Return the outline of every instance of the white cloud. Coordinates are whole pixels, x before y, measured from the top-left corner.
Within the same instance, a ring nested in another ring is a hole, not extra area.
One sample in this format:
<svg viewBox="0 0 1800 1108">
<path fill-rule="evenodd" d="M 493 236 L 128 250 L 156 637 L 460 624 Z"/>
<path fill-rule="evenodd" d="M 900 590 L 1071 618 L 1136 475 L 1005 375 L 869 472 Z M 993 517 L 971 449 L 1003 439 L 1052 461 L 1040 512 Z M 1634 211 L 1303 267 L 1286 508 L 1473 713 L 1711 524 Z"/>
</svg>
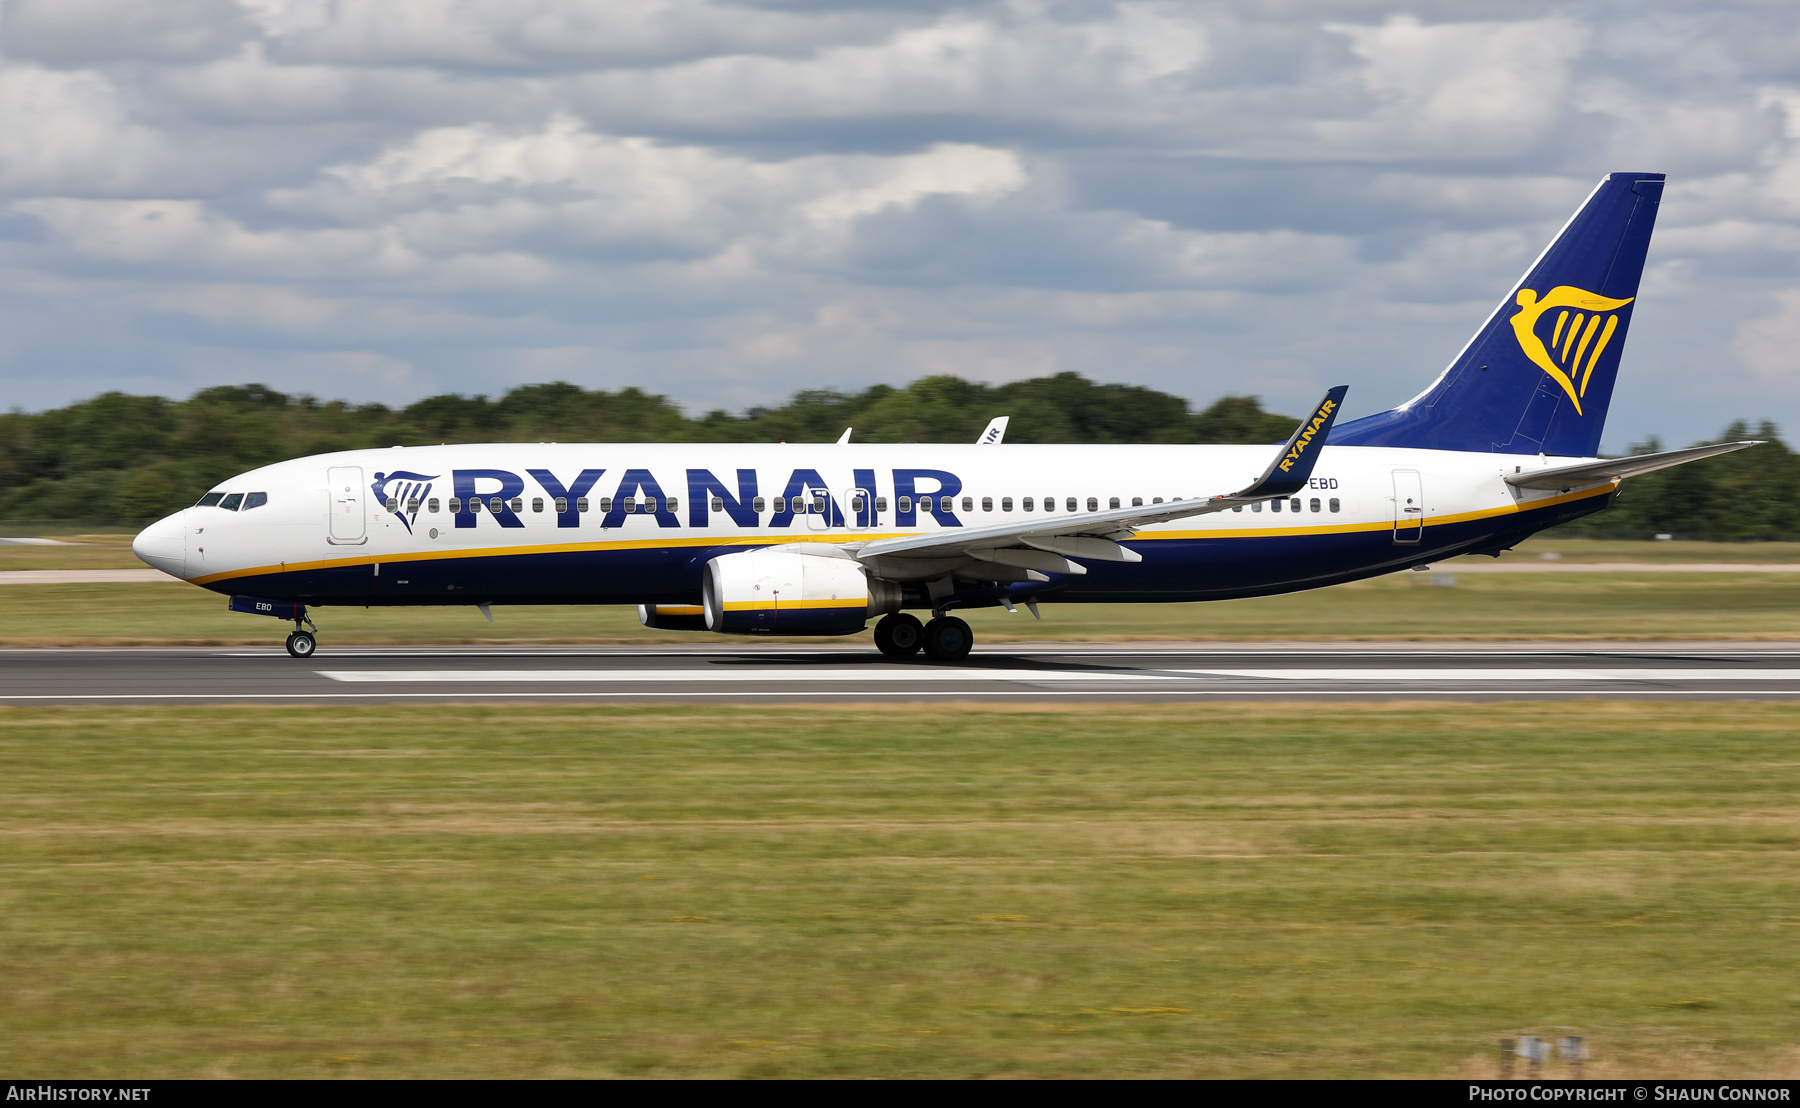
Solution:
<svg viewBox="0 0 1800 1108">
<path fill-rule="evenodd" d="M 1511 22 L 1474 22 L 1427 25 L 1412 16 L 1394 16 L 1378 26 L 1327 23 L 1327 29 L 1345 35 L 1365 65 L 1359 75 L 1374 104 L 1358 118 L 1320 120 L 1315 126 L 1322 141 L 1353 157 L 1393 158 L 1396 154 L 1489 159 L 1524 152 L 1565 118 L 1574 62 L 1586 45 L 1590 29 L 1575 20 L 1559 17 Z"/>
<path fill-rule="evenodd" d="M 359 398 L 406 399 L 405 390 L 487 390 L 544 376 L 666 389 L 698 406 L 767 402 L 819 382 L 849 387 L 936 371 L 996 379 L 1069 369 L 1168 388 L 1201 400 L 1245 390 L 1297 407 L 1319 383 L 1353 380 L 1355 405 L 1405 399 L 1438 370 L 1600 175 L 1616 168 L 1671 172 L 1627 362 L 1638 385 L 1619 390 L 1617 437 L 1698 438 L 1743 413 L 1800 425 L 1789 365 L 1800 257 L 1800 92 L 1791 47 L 1800 23 L 1792 7 L 1644 8 L 1620 0 L 1426 1 L 1403 12 L 1334 0 L 1266 6 L 977 0 L 930 5 L 584 0 L 0 0 L 0 378 L 21 402 L 50 403 L 134 381 L 175 389 L 265 372 Z M 1693 363 L 1720 367 L 1703 398 L 1680 386 Z"/>
<path fill-rule="evenodd" d="M 1739 327 L 1734 346 L 1746 364 L 1760 377 L 1790 393 L 1800 386 L 1800 287 L 1772 293 L 1778 307 L 1775 313 L 1745 321 Z"/>
</svg>

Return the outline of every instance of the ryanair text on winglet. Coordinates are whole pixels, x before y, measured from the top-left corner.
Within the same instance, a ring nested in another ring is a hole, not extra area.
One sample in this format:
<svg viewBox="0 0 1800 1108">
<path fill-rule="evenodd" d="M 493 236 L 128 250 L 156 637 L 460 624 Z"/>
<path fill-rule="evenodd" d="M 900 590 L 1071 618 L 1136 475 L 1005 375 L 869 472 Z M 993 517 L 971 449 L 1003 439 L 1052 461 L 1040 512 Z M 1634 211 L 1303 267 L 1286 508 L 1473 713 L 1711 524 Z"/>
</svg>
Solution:
<svg viewBox="0 0 1800 1108">
<path fill-rule="evenodd" d="M 1278 467 L 1283 472 L 1289 471 L 1291 467 L 1310 444 L 1313 438 L 1335 409 L 1336 405 L 1334 401 L 1327 399 L 1316 412 L 1309 425 L 1298 437 Z"/>
</svg>

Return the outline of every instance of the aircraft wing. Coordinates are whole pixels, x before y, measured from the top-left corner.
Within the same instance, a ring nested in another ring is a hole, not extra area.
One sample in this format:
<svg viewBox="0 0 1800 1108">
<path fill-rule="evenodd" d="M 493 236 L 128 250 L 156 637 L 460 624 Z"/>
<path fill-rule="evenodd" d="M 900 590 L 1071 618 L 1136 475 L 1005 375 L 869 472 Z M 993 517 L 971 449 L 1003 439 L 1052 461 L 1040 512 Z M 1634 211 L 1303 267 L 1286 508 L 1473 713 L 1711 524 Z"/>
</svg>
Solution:
<svg viewBox="0 0 1800 1108">
<path fill-rule="evenodd" d="M 883 576 L 904 570 L 903 562 L 934 563 L 944 559 L 970 558 L 999 565 L 1058 573 L 1084 574 L 1087 570 L 1067 557 L 1123 562 L 1141 562 L 1141 555 L 1119 545 L 1117 540 L 1130 538 L 1136 529 L 1157 523 L 1206 514 L 1289 494 L 1305 487 L 1348 386 L 1334 387 L 1277 453 L 1260 478 L 1240 491 L 1210 497 L 1104 511 L 1022 520 L 987 527 L 950 529 L 845 547 L 855 558 L 873 567 L 878 560 Z"/>
<path fill-rule="evenodd" d="M 1508 475 L 1503 478 L 1508 484 L 1521 488 L 1565 491 L 1576 486 L 1620 479 L 1678 465 L 1702 458 L 1731 452 L 1762 444 L 1765 440 L 1742 441 L 1689 448 L 1646 455 L 1639 455 Z"/>
</svg>

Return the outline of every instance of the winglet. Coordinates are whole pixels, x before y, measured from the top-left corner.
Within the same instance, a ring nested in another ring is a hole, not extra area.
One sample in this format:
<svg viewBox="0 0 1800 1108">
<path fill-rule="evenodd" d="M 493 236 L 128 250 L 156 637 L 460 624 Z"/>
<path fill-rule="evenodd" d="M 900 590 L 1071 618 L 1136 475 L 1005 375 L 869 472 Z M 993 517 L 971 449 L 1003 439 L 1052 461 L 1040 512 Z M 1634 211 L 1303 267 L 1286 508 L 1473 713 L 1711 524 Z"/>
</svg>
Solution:
<svg viewBox="0 0 1800 1108">
<path fill-rule="evenodd" d="M 1002 443 L 1010 418 L 1009 416 L 1000 416 L 992 419 L 976 441 L 976 445 L 998 445 Z"/>
<path fill-rule="evenodd" d="M 1305 418 L 1262 476 L 1248 488 L 1231 495 L 1231 499 L 1254 500 L 1288 495 L 1306 486 L 1320 451 L 1341 408 L 1348 386 L 1340 385 L 1331 389 L 1309 417 Z"/>
</svg>

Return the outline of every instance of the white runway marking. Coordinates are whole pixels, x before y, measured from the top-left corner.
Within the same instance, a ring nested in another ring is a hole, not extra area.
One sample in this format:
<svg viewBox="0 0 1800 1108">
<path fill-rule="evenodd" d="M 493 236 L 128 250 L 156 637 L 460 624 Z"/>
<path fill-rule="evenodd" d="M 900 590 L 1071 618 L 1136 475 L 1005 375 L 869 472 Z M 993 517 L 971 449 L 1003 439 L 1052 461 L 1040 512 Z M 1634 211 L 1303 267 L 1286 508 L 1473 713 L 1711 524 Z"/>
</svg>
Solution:
<svg viewBox="0 0 1800 1108">
<path fill-rule="evenodd" d="M 1048 671 L 935 667 L 827 669 L 794 666 L 790 667 L 738 667 L 713 669 L 521 670 L 345 670 L 315 671 L 321 676 L 345 683 L 458 683 L 462 684 L 529 683 L 661 683 L 772 682 L 797 683 L 980 682 L 1005 681 L 1068 682 L 1171 679 L 1173 675 L 1132 671 Z"/>
<path fill-rule="evenodd" d="M 1221 670 L 1185 670 L 1180 672 L 1198 677 L 1389 683 L 1436 681 L 1580 682 L 1764 680 L 1768 681 L 1800 681 L 1800 669 L 1770 669 L 1580 668 L 1487 668 L 1347 669 L 1325 668 L 1305 670 L 1287 669 Z"/>
<path fill-rule="evenodd" d="M 339 670 L 315 671 L 321 676 L 343 683 L 406 684 L 720 683 L 727 682 L 846 683 L 1010 682 L 1047 683 L 1196 681 L 1226 679 L 1269 681 L 1415 683 L 1466 682 L 1503 682 L 1515 684 L 1704 681 L 1800 681 L 1800 669 L 1652 668 L 1624 669 L 1429 668 L 1409 669 L 1256 669 L 1155 671 L 1087 671 L 936 667 L 813 669 L 801 667 L 747 667 L 723 669 L 629 669 Z"/>
<path fill-rule="evenodd" d="M 681 691 L 647 692 L 591 691 L 575 692 L 548 691 L 527 693 L 529 700 L 577 699 L 602 701 L 634 699 L 668 702 L 713 698 L 738 701 L 755 697 L 789 698 L 803 701 L 832 696 L 848 700 L 993 699 L 1012 697 L 1041 700 L 1065 696 L 1104 700 L 1106 695 L 1093 690 L 1042 690 L 821 690 Z M 241 702 L 349 700 L 374 700 L 470 702 L 469 693 L 371 692 L 328 692 L 320 693 L 2 694 L 0 702 L 230 701 Z M 1224 689 L 1192 686 L 1177 688 L 1119 690 L 1120 697 L 1244 698 L 1257 697 L 1340 699 L 1358 697 L 1464 697 L 1532 699 L 1555 695 L 1538 688 L 1452 689 L 1418 688 L 1403 691 L 1360 689 L 1317 690 L 1299 689 Z M 1800 689 L 1751 688 L 1720 691 L 1647 689 L 1625 692 L 1583 691 L 1579 697 L 1636 699 L 1689 697 L 1719 700 L 1752 697 L 1800 698 Z"/>
</svg>

